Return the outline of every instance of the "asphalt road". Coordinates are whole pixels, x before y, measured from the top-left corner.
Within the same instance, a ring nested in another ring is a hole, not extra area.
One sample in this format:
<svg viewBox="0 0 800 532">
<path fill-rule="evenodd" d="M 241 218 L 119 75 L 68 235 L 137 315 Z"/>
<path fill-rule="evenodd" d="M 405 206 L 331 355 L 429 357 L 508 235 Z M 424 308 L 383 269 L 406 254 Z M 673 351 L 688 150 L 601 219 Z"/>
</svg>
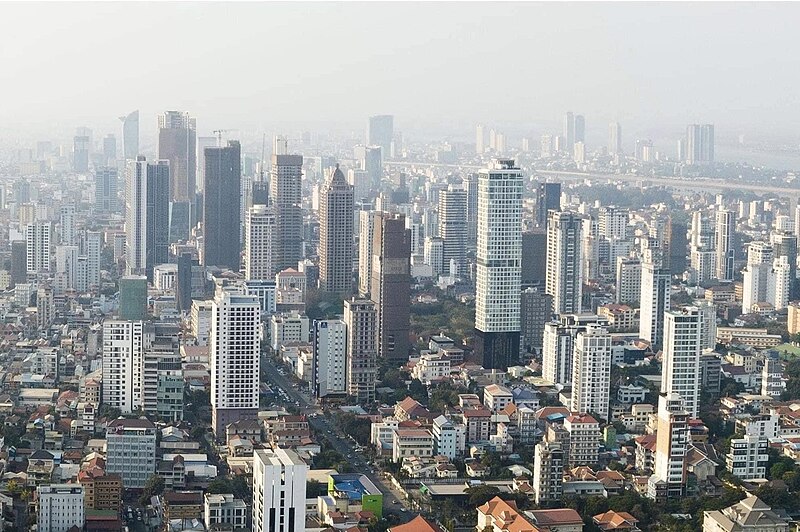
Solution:
<svg viewBox="0 0 800 532">
<path fill-rule="evenodd" d="M 293 402 L 297 402 L 302 413 L 308 415 L 317 414 L 313 417 L 309 417 L 309 423 L 319 435 L 325 437 L 333 448 L 348 460 L 352 464 L 354 471 L 364 474 L 379 488 L 384 495 L 384 511 L 401 515 L 409 515 L 409 508 L 404 496 L 389 483 L 374 466 L 365 459 L 364 455 L 355 450 L 355 444 L 349 439 L 338 436 L 337 431 L 329 419 L 325 417 L 321 408 L 314 404 L 313 399 L 306 393 L 300 391 L 292 386 L 292 382 L 287 376 L 281 375 L 273 361 L 268 359 L 262 366 L 271 385 L 283 389 Z"/>
</svg>

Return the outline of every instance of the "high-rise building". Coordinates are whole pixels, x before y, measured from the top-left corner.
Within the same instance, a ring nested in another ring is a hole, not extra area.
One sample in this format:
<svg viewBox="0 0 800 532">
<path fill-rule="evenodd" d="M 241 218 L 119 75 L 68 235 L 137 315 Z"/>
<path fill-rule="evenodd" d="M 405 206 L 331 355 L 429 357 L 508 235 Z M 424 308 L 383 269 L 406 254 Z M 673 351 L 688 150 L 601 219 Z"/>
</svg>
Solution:
<svg viewBox="0 0 800 532">
<path fill-rule="evenodd" d="M 368 296 L 371 288 L 373 243 L 373 237 L 376 217 L 382 216 L 378 211 L 363 210 L 359 212 L 359 243 L 358 266 L 358 291 L 361 296 Z"/>
<path fill-rule="evenodd" d="M 627 237 L 627 229 L 629 218 L 629 213 L 628 209 L 621 208 L 613 206 L 602 206 L 599 211 L 597 218 L 598 232 L 599 236 L 609 240 L 614 239 L 623 239 Z"/>
<path fill-rule="evenodd" d="M 374 302 L 367 299 L 353 298 L 344 302 L 344 320 L 347 331 L 347 366 L 346 370 L 348 395 L 352 396 L 363 402 L 372 402 L 375 398 L 375 383 L 377 376 L 377 363 L 378 347 L 377 343 L 378 331 L 377 310 Z"/>
<path fill-rule="evenodd" d="M 648 497 L 658 501 L 664 501 L 670 498 L 678 498 L 684 495 L 687 474 L 686 459 L 691 442 L 688 422 L 690 415 L 685 409 L 680 395 L 663 393 L 659 396 L 654 473 L 648 481 Z"/>
<path fill-rule="evenodd" d="M 798 298 L 797 273 L 798 239 L 796 235 L 790 232 L 786 231 L 775 230 L 770 233 L 770 243 L 772 244 L 774 252 L 773 254 L 774 258 L 786 257 L 789 268 L 789 277 L 791 281 L 791 298 Z"/>
<path fill-rule="evenodd" d="M 305 522 L 306 483 L 309 467 L 294 451 L 277 447 L 273 450 L 258 450 L 254 452 L 253 467 L 253 510 L 252 531 L 257 532 L 305 532 Z"/>
<path fill-rule="evenodd" d="M 83 530 L 85 523 L 85 496 L 84 487 L 80 484 L 73 483 L 71 484 L 46 484 L 38 486 L 36 499 L 37 503 L 36 513 L 37 529 L 50 532 L 67 532 L 74 529 Z"/>
<path fill-rule="evenodd" d="M 205 173 L 206 169 L 205 154 L 205 149 L 209 147 L 215 147 L 218 143 L 218 139 L 215 137 L 197 137 L 197 147 L 196 151 L 197 155 L 197 168 L 196 172 L 197 180 L 197 186 L 198 190 L 203 191 L 205 190 Z"/>
<path fill-rule="evenodd" d="M 123 143 L 123 152 L 125 160 L 135 160 L 139 154 L 139 112 L 137 110 L 119 118 L 122 123 Z"/>
<path fill-rule="evenodd" d="M 621 125 L 617 122 L 612 122 L 609 127 L 609 137 L 608 150 L 610 154 L 623 154 L 622 141 L 622 129 Z"/>
<path fill-rule="evenodd" d="M 575 125 L 574 114 L 570 112 L 565 113 L 564 121 L 563 136 L 565 140 L 565 145 L 562 150 L 572 154 L 575 142 Z"/>
<path fill-rule="evenodd" d="M 616 270 L 616 302 L 621 303 L 638 306 L 641 295 L 642 271 L 642 264 L 640 259 L 633 257 L 625 257 L 621 256 L 617 257 Z"/>
<path fill-rule="evenodd" d="M 478 174 L 472 173 L 463 179 L 462 185 L 467 194 L 466 205 L 466 242 L 467 250 L 472 251 L 476 250 L 477 243 L 478 195 Z"/>
<path fill-rule="evenodd" d="M 203 265 L 223 267 L 238 273 L 240 268 L 241 258 L 240 219 L 241 197 L 240 191 L 242 174 L 241 163 L 241 149 L 238 141 L 229 141 L 227 147 L 211 147 L 205 148 L 204 156 L 206 165 L 205 170 L 205 182 L 203 208 Z"/>
<path fill-rule="evenodd" d="M 670 285 L 671 277 L 669 271 L 658 267 L 652 262 L 643 262 L 642 267 L 640 305 L 640 325 L 639 334 L 641 338 L 651 343 L 655 350 L 662 346 L 664 334 L 664 316 L 670 307 Z"/>
<path fill-rule="evenodd" d="M 237 294 L 220 289 L 215 298 L 212 307 L 211 331 L 209 338 L 209 353 L 211 381 L 212 426 L 218 439 L 224 437 L 226 425 L 241 419 L 254 418 L 257 414 L 259 406 L 261 307 L 258 297 Z"/>
<path fill-rule="evenodd" d="M 83 128 L 79 128 L 79 130 L 73 138 L 73 170 L 77 173 L 86 173 L 89 169 L 89 156 L 91 145 L 91 132 Z"/>
<path fill-rule="evenodd" d="M 275 268 L 279 271 L 289 268 L 297 268 L 298 261 L 302 259 L 303 237 L 302 192 L 301 186 L 303 161 L 302 155 L 273 154 L 272 159 L 270 187 L 270 194 L 276 214 L 276 236 L 273 246 L 275 256 L 273 262 Z"/>
<path fill-rule="evenodd" d="M 359 145 L 354 148 L 354 157 L 357 162 L 360 171 L 365 172 L 366 184 L 361 190 L 366 190 L 366 194 L 362 194 L 359 198 L 360 199 L 369 195 L 377 195 L 380 191 L 383 174 L 383 159 L 387 153 L 379 146 L 367 146 Z"/>
<path fill-rule="evenodd" d="M 574 116 L 574 140 L 576 144 L 579 143 L 585 144 L 586 141 L 585 136 L 585 117 L 579 114 Z"/>
<path fill-rule="evenodd" d="M 353 227 L 354 189 L 345 179 L 344 175 L 337 164 L 322 187 L 320 195 L 319 227 L 320 241 L 319 248 L 320 290 L 337 293 L 345 297 L 351 294 L 353 289 L 352 273 L 353 267 Z"/>
<path fill-rule="evenodd" d="M 516 362 L 519 356 L 520 338 L 520 309 L 522 242 L 522 209 L 523 175 L 512 159 L 495 159 L 488 168 L 480 170 L 478 178 L 478 239 L 477 243 L 475 341 L 476 355 L 484 367 L 504 369 Z"/>
<path fill-rule="evenodd" d="M 265 205 L 258 204 L 253 206 L 246 212 L 245 225 L 245 251 L 244 255 L 245 279 L 250 280 L 270 280 L 274 278 L 277 271 L 273 263 L 276 219 L 274 209 Z"/>
<path fill-rule="evenodd" d="M 774 310 L 779 311 L 786 309 L 790 299 L 792 283 L 791 272 L 791 267 L 786 256 L 783 255 L 774 259 L 767 283 L 767 301 L 772 304 Z"/>
<path fill-rule="evenodd" d="M 562 491 L 564 462 L 564 452 L 561 443 L 544 440 L 535 445 L 533 480 L 534 502 L 540 506 L 544 503 L 561 501 L 563 490 Z"/>
<path fill-rule="evenodd" d="M 552 296 L 537 288 L 529 287 L 522 291 L 521 296 L 520 321 L 521 323 L 521 337 L 522 345 L 533 352 L 543 347 L 543 337 L 545 324 L 552 318 Z"/>
<path fill-rule="evenodd" d="M 689 124 L 687 128 L 685 142 L 685 161 L 690 164 L 705 163 L 714 163 L 714 125 L 710 124 Z"/>
<path fill-rule="evenodd" d="M 99 289 L 101 284 L 101 266 L 102 240 L 103 234 L 99 231 L 86 231 L 86 255 L 87 263 L 86 276 L 88 288 Z"/>
<path fill-rule="evenodd" d="M 547 254 L 546 291 L 553 297 L 554 313 L 580 313 L 582 302 L 582 219 L 577 213 L 569 212 L 551 211 L 547 224 Z"/>
<path fill-rule="evenodd" d="M 612 365 L 611 344 L 611 336 L 606 328 L 596 325 L 588 325 L 585 331 L 578 332 L 575 338 L 573 349 L 573 370 L 571 403 L 570 410 L 574 412 L 590 413 L 603 419 L 608 419 L 609 411 L 610 383 L 611 378 L 610 371 Z"/>
<path fill-rule="evenodd" d="M 187 113 L 176 111 L 167 111 L 158 116 L 159 137 L 158 142 L 158 158 L 169 161 L 171 184 L 171 191 L 170 200 L 180 202 L 194 202 L 196 191 L 196 150 L 197 146 L 196 137 L 196 120 Z"/>
<path fill-rule="evenodd" d="M 370 146 L 379 146 L 381 147 L 384 158 L 389 158 L 393 156 L 392 152 L 393 130 L 393 115 L 377 115 L 369 117 L 366 138 L 366 144 Z"/>
<path fill-rule="evenodd" d="M 145 326 L 144 321 L 114 320 L 107 319 L 103 322 L 102 371 L 103 378 L 102 397 L 102 404 L 110 407 L 119 409 L 122 413 L 130 413 L 141 408 L 142 376 L 142 363 L 145 344 L 144 332 Z"/>
<path fill-rule="evenodd" d="M 26 251 L 27 273 L 33 275 L 43 272 L 51 272 L 50 264 L 52 236 L 52 224 L 48 221 L 35 221 L 27 224 L 26 231 Z"/>
<path fill-rule="evenodd" d="M 56 278 L 60 280 L 62 289 L 67 290 L 72 290 L 76 289 L 77 283 L 78 246 L 57 246 L 55 250 L 55 262 Z"/>
<path fill-rule="evenodd" d="M 443 258 L 444 254 L 444 244 L 442 238 L 432 237 L 426 237 L 424 242 L 423 253 L 423 257 L 424 263 L 430 266 L 435 278 L 444 273 L 444 262 Z"/>
<path fill-rule="evenodd" d="M 313 384 L 315 396 L 321 398 L 331 395 L 338 395 L 342 396 L 347 394 L 347 327 L 344 321 L 337 319 L 329 320 L 315 320 L 313 327 L 314 371 L 313 369 L 314 380 Z"/>
<path fill-rule="evenodd" d="M 52 288 L 47 285 L 40 285 L 37 291 L 37 326 L 39 330 L 47 331 L 52 323 L 55 316 L 55 312 L 53 292 Z"/>
<path fill-rule="evenodd" d="M 476 141 L 475 145 L 477 154 L 483 154 L 485 147 L 485 132 L 484 127 L 481 123 L 476 126 Z"/>
<path fill-rule="evenodd" d="M 60 207 L 60 243 L 63 245 L 77 245 L 77 238 L 75 218 L 75 204 L 67 204 Z"/>
<path fill-rule="evenodd" d="M 772 268 L 773 256 L 773 247 L 769 244 L 765 242 L 752 242 L 748 245 L 747 264 L 743 271 L 742 296 L 742 314 L 752 313 L 754 304 L 768 301 L 767 295 L 768 289 L 767 283 Z"/>
<path fill-rule="evenodd" d="M 536 208 L 536 218 L 537 226 L 541 228 L 545 227 L 548 221 L 549 211 L 553 210 L 557 211 L 561 211 L 561 183 L 544 182 L 538 184 Z"/>
<path fill-rule="evenodd" d="M 95 212 L 107 214 L 119 212 L 118 186 L 118 173 L 116 167 L 104 166 L 95 168 L 95 202 L 94 206 Z"/>
<path fill-rule="evenodd" d="M 25 283 L 27 279 L 27 240 L 16 240 L 11 242 L 11 282 L 15 285 Z"/>
<path fill-rule="evenodd" d="M 129 320 L 142 321 L 147 319 L 147 278 L 144 276 L 130 275 L 119 278 L 119 316 L 121 320 Z"/>
<path fill-rule="evenodd" d="M 522 237 L 522 254 L 521 283 L 523 288 L 534 286 L 544 288 L 546 281 L 547 259 L 546 252 L 541 252 L 547 248 L 547 235 L 545 230 L 541 229 L 523 232 Z"/>
<path fill-rule="evenodd" d="M 686 307 L 679 311 L 669 311 L 664 314 L 664 336 L 661 393 L 678 394 L 683 402 L 683 407 L 693 419 L 699 416 L 700 404 L 700 356 L 702 352 L 700 335 L 703 316 L 697 307 Z"/>
<path fill-rule="evenodd" d="M 169 214 L 170 168 L 168 160 L 149 164 L 143 156 L 137 156 L 136 160 L 129 161 L 127 170 L 126 187 L 126 252 L 127 270 L 128 274 L 145 274 L 151 281 L 153 266 L 169 262 Z"/>
<path fill-rule="evenodd" d="M 718 211 L 716 215 L 715 242 L 716 259 L 715 264 L 716 274 L 716 278 L 721 281 L 732 281 L 734 277 L 734 269 L 735 251 L 733 245 L 733 239 L 736 229 L 736 214 L 732 211 L 723 209 Z"/>
<path fill-rule="evenodd" d="M 396 361 L 407 361 L 411 347 L 409 340 L 410 320 L 410 260 L 411 238 L 410 231 L 405 226 L 405 215 L 384 213 L 374 218 L 370 299 L 375 302 L 378 318 L 378 351 L 381 358 Z"/>
<path fill-rule="evenodd" d="M 451 187 L 447 190 L 441 191 L 439 195 L 438 211 L 439 215 L 438 231 L 443 244 L 443 251 L 442 260 L 444 272 L 447 274 L 451 261 L 454 261 L 457 270 L 448 272 L 452 276 L 462 275 L 465 267 L 467 228 L 467 192 L 461 189 L 455 189 Z"/>
</svg>

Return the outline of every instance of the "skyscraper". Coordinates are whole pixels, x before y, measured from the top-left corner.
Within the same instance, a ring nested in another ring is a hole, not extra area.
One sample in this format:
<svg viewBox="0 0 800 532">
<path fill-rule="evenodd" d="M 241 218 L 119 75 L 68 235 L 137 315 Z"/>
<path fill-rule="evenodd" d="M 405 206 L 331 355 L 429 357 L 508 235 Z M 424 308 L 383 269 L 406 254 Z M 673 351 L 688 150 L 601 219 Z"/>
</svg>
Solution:
<svg viewBox="0 0 800 532">
<path fill-rule="evenodd" d="M 685 142 L 685 161 L 690 164 L 705 163 L 714 163 L 714 126 L 711 124 L 698 125 L 700 124 L 689 124 L 687 128 Z"/>
<path fill-rule="evenodd" d="M 368 194 L 377 195 L 380 191 L 383 174 L 383 160 L 387 154 L 381 146 L 365 146 L 359 145 L 354 148 L 354 157 L 358 163 L 360 170 L 366 173 L 367 183 L 367 187 L 358 187 L 368 189 Z"/>
<path fill-rule="evenodd" d="M 260 356 L 261 305 L 257 296 L 240 295 L 223 290 L 219 290 L 212 305 L 212 316 L 209 340 L 209 354 L 211 381 L 212 427 L 218 439 L 225 437 L 225 427 L 230 423 L 243 419 L 256 418 L 259 406 Z"/>
<path fill-rule="evenodd" d="M 590 413 L 607 420 L 609 413 L 609 402 L 612 359 L 611 352 L 611 336 L 606 329 L 598 325 L 588 325 L 585 331 L 579 332 L 576 336 L 573 348 L 572 379 L 571 412 Z"/>
<path fill-rule="evenodd" d="M 476 125 L 476 154 L 483 154 L 485 148 L 484 143 L 485 145 L 485 134 L 484 127 L 482 124 Z"/>
<path fill-rule="evenodd" d="M 682 398 L 684 408 L 691 417 L 698 417 L 700 408 L 700 390 L 702 384 L 700 380 L 700 356 L 702 352 L 700 338 L 702 315 L 699 309 L 695 307 L 686 307 L 679 311 L 667 311 L 664 315 L 664 333 L 661 393 L 678 394 Z"/>
<path fill-rule="evenodd" d="M 569 212 L 550 211 L 547 226 L 547 251 L 546 292 L 553 297 L 554 313 L 580 313 L 582 304 L 582 254 L 581 250 L 582 240 L 582 219 L 577 213 Z"/>
<path fill-rule="evenodd" d="M 686 458 L 691 442 L 690 432 L 688 423 L 690 416 L 684 406 L 681 396 L 677 394 L 662 393 L 659 398 L 657 428 L 657 434 L 654 473 L 648 481 L 648 498 L 663 501 L 671 497 L 681 497 L 684 493 L 687 473 Z"/>
<path fill-rule="evenodd" d="M 410 351 L 409 333 L 410 325 L 410 258 L 411 238 L 410 231 L 405 226 L 405 216 L 398 214 L 383 213 L 374 218 L 370 298 L 375 302 L 378 317 L 378 351 L 381 358 L 396 361 L 407 361 Z"/>
<path fill-rule="evenodd" d="M 359 212 L 359 245 L 358 268 L 358 292 L 363 297 L 367 297 L 371 289 L 372 275 L 372 266 L 373 238 L 375 223 L 375 218 L 381 215 L 379 211 L 363 210 Z"/>
<path fill-rule="evenodd" d="M 306 482 L 309 466 L 293 451 L 277 447 L 273 450 L 256 450 L 253 457 L 253 516 L 252 531 L 257 532 L 305 532 L 305 522 Z"/>
<path fill-rule="evenodd" d="M 26 225 L 26 249 L 27 275 L 34 275 L 41 272 L 51 272 L 50 264 L 52 239 L 52 224 L 48 221 L 35 221 Z"/>
<path fill-rule="evenodd" d="M 575 143 L 581 143 L 585 144 L 585 117 L 582 115 L 574 115 L 574 136 Z"/>
<path fill-rule="evenodd" d="M 768 289 L 767 285 L 773 259 L 773 250 L 772 246 L 764 242 L 751 242 L 748 247 L 747 260 L 747 265 L 743 271 L 742 296 L 742 314 L 752 313 L 754 304 L 768 301 L 767 296 Z"/>
<path fill-rule="evenodd" d="M 487 169 L 480 170 L 478 178 L 478 200 L 476 313 L 475 320 L 476 338 L 475 347 L 477 356 L 485 368 L 505 369 L 519 358 L 520 335 L 520 309 L 522 242 L 522 209 L 523 175 L 512 159 L 495 159 Z"/>
<path fill-rule="evenodd" d="M 478 192 L 478 173 L 470 173 L 463 181 L 462 185 L 467 194 L 466 203 L 466 245 L 468 250 L 474 252 L 477 246 Z"/>
<path fill-rule="evenodd" d="M 444 273 L 448 273 L 453 276 L 463 275 L 465 266 L 467 227 L 467 192 L 462 189 L 451 188 L 440 192 L 438 205 L 439 219 L 438 229 L 439 235 L 443 242 L 443 249 L 442 260 Z M 455 265 L 455 271 L 449 271 L 451 260 Z"/>
<path fill-rule="evenodd" d="M 77 237 L 75 219 L 75 204 L 67 204 L 60 207 L 60 224 L 61 236 L 60 241 L 62 245 L 77 245 Z"/>
<path fill-rule="evenodd" d="M 245 252 L 244 256 L 245 276 L 246 280 L 270 280 L 274 278 L 277 271 L 273 264 L 275 231 L 276 222 L 274 209 L 265 205 L 254 205 L 246 212 L 245 227 Z"/>
<path fill-rule="evenodd" d="M 320 241 L 319 248 L 320 290 L 337 293 L 345 297 L 352 293 L 353 287 L 352 273 L 353 265 L 353 228 L 354 188 L 347 183 L 338 163 L 321 188 L 319 205 Z"/>
<path fill-rule="evenodd" d="M 106 319 L 103 323 L 102 367 L 103 383 L 101 404 L 118 409 L 123 413 L 129 413 L 141 408 L 142 378 L 142 366 L 144 347 L 144 336 L 145 322 L 141 321 L 117 320 Z"/>
<path fill-rule="evenodd" d="M 571 112 L 566 112 L 564 119 L 564 124 L 563 135 L 565 139 L 565 147 L 558 147 L 561 150 L 571 154 L 573 151 L 575 140 L 575 127 L 574 114 Z"/>
<path fill-rule="evenodd" d="M 225 267 L 235 272 L 239 271 L 241 260 L 240 220 L 241 196 L 241 149 L 238 141 L 229 141 L 227 147 L 205 147 L 205 183 L 203 209 L 203 265 Z"/>
<path fill-rule="evenodd" d="M 196 120 L 184 112 L 174 111 L 167 111 L 158 117 L 159 136 L 158 141 L 158 153 L 159 159 L 168 160 L 171 174 L 171 201 L 178 202 L 194 202 L 196 190 Z"/>
<path fill-rule="evenodd" d="M 116 164 L 117 151 L 116 146 L 116 137 L 112 134 L 108 134 L 103 139 L 103 159 L 105 164 L 112 165 Z"/>
<path fill-rule="evenodd" d="M 121 320 L 143 320 L 147 319 L 147 278 L 144 276 L 132 275 L 130 276 L 124 276 L 119 279 L 119 316 Z"/>
<path fill-rule="evenodd" d="M 612 122 L 609 127 L 609 139 L 608 150 L 610 154 L 623 154 L 622 143 L 622 129 L 621 125 L 617 122 Z"/>
<path fill-rule="evenodd" d="M 197 179 L 197 186 L 200 191 L 205 191 L 205 149 L 208 147 L 216 147 L 218 142 L 216 137 L 197 137 L 197 169 L 196 173 Z"/>
<path fill-rule="evenodd" d="M 734 276 L 734 269 L 735 251 L 733 245 L 733 239 L 736 229 L 736 217 L 734 212 L 726 209 L 720 209 L 716 215 L 715 240 L 715 247 L 716 257 L 715 266 L 717 279 L 721 281 L 732 281 Z"/>
<path fill-rule="evenodd" d="M 546 226 L 548 218 L 548 214 L 550 210 L 560 211 L 561 193 L 561 183 L 555 183 L 545 182 L 538 184 L 536 208 L 536 221 L 538 226 L 542 228 Z"/>
<path fill-rule="evenodd" d="M 313 326 L 314 371 L 314 390 L 315 396 L 321 398 L 330 395 L 347 395 L 347 327 L 344 321 L 337 319 L 331 320 L 315 320 Z"/>
<path fill-rule="evenodd" d="M 289 268 L 296 268 L 298 262 L 302 257 L 303 226 L 302 203 L 302 191 L 301 187 L 303 159 L 302 155 L 295 155 L 273 154 L 272 161 L 270 187 L 270 194 L 276 214 L 276 236 L 273 247 L 275 255 L 273 262 L 275 268 L 279 271 Z"/>
<path fill-rule="evenodd" d="M 104 166 L 95 168 L 95 202 L 94 206 L 95 212 L 103 214 L 109 214 L 119 212 L 118 185 L 118 173 L 115 167 Z"/>
<path fill-rule="evenodd" d="M 381 146 L 384 159 L 392 157 L 391 147 L 393 139 L 393 115 L 375 115 L 369 117 L 367 129 L 366 142 L 368 146 Z"/>
<path fill-rule="evenodd" d="M 151 281 L 153 266 L 168 262 L 169 252 L 169 214 L 170 168 L 168 160 L 149 164 L 143 156 L 137 156 L 136 160 L 128 161 L 126 184 L 126 257 L 128 274 L 145 274 Z"/>
<path fill-rule="evenodd" d="M 91 146 L 91 132 L 86 128 L 78 128 L 78 130 L 73 138 L 73 170 L 77 173 L 84 173 L 88 172 L 89 164 L 89 154 Z"/>
<path fill-rule="evenodd" d="M 377 377 L 378 331 L 377 310 L 374 302 L 367 299 L 354 298 L 344 301 L 344 320 L 347 330 L 347 393 L 359 401 L 370 402 L 375 399 L 375 382 Z"/>
<path fill-rule="evenodd" d="M 139 111 L 137 110 L 119 118 L 122 123 L 123 133 L 123 152 L 125 160 L 135 160 L 139 154 Z"/>
<path fill-rule="evenodd" d="M 654 351 L 662 346 L 664 335 L 664 317 L 670 306 L 670 275 L 669 271 L 659 267 L 652 262 L 642 262 L 640 309 L 640 329 L 639 336 L 652 344 Z"/>
<path fill-rule="evenodd" d="M 99 289 L 101 284 L 101 264 L 102 242 L 102 233 L 99 231 L 86 231 L 86 248 L 87 270 L 87 284 L 89 288 Z"/>
</svg>

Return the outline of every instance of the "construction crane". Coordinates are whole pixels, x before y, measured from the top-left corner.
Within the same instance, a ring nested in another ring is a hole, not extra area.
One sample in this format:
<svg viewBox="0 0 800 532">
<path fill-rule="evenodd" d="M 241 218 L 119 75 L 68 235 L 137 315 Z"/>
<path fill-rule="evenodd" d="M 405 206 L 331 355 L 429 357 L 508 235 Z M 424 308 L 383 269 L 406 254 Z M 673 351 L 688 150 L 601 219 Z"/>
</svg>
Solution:
<svg viewBox="0 0 800 532">
<path fill-rule="evenodd" d="M 219 129 L 217 130 L 213 130 L 213 132 L 217 137 L 217 146 L 220 147 L 222 146 L 222 137 L 223 133 L 233 132 L 234 131 L 239 131 L 236 129 Z"/>
</svg>

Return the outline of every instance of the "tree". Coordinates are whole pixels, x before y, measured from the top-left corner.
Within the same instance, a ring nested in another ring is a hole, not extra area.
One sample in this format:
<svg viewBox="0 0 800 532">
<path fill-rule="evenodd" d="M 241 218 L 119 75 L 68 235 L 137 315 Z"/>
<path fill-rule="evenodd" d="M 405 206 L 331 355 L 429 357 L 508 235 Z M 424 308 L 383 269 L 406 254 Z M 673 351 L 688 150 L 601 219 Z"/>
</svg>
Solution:
<svg viewBox="0 0 800 532">
<path fill-rule="evenodd" d="M 408 392 L 409 396 L 416 400 L 422 404 L 427 405 L 429 400 L 427 387 L 418 379 L 413 379 L 409 386 Z"/>
<path fill-rule="evenodd" d="M 219 494 L 232 493 L 230 483 L 227 478 L 221 476 L 217 476 L 207 487 L 206 491 L 211 494 Z"/>
<path fill-rule="evenodd" d="M 164 480 L 160 475 L 153 474 L 148 479 L 145 485 L 141 496 L 139 500 L 140 504 L 144 506 L 149 505 L 151 497 L 160 495 L 164 492 L 165 484 Z"/>
<path fill-rule="evenodd" d="M 499 495 L 500 491 L 496 486 L 482 484 L 477 486 L 470 487 L 465 490 L 469 496 L 468 503 L 470 507 L 477 507 L 484 504 L 496 496 Z"/>
</svg>

